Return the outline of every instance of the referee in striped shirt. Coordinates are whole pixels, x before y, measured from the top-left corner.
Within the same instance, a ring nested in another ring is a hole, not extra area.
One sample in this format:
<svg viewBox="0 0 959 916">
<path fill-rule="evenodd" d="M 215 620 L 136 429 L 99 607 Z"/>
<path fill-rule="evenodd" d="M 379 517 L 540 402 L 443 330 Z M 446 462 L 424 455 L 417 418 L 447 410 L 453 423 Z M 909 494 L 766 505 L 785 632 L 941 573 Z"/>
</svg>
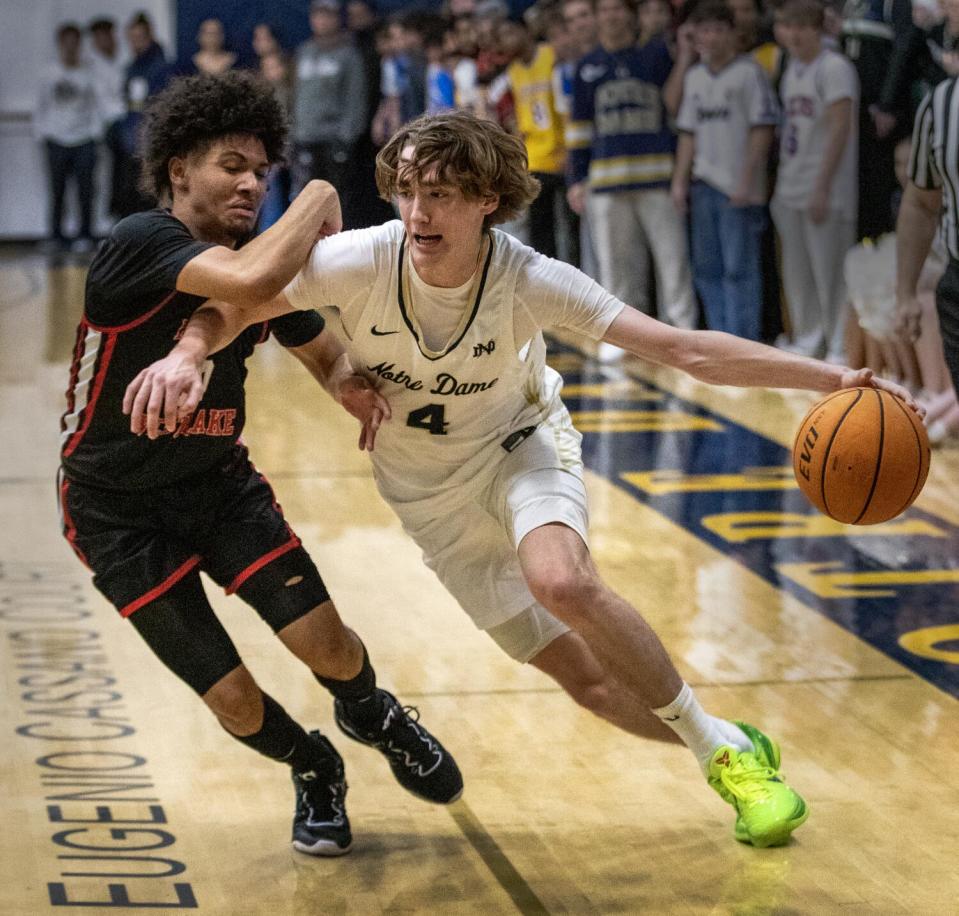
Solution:
<svg viewBox="0 0 959 916">
<path fill-rule="evenodd" d="M 949 264 L 936 290 L 936 301 L 946 361 L 955 387 L 959 392 L 959 88 L 955 77 L 938 84 L 923 100 L 916 114 L 909 168 L 909 182 L 904 193 L 897 224 L 897 298 L 899 331 L 913 341 L 918 338 L 920 329 L 920 310 L 916 297 L 916 290 L 921 271 L 939 224 L 949 257 Z"/>
</svg>

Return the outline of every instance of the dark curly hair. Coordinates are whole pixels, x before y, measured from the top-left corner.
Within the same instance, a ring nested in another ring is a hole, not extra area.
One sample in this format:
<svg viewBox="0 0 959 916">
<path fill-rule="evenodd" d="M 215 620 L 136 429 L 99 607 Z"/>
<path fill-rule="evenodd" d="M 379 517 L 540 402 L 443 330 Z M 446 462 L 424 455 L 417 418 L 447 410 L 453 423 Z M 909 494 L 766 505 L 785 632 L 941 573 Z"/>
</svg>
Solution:
<svg viewBox="0 0 959 916">
<path fill-rule="evenodd" d="M 252 135 L 262 140 L 268 160 L 272 163 L 282 159 L 288 134 L 287 118 L 282 105 L 269 85 L 248 73 L 234 71 L 220 76 L 200 75 L 176 79 L 152 100 L 147 110 L 141 145 L 142 166 L 141 187 L 148 195 L 161 199 L 173 194 L 168 169 L 171 158 L 203 152 L 219 139 L 236 134 Z"/>
</svg>

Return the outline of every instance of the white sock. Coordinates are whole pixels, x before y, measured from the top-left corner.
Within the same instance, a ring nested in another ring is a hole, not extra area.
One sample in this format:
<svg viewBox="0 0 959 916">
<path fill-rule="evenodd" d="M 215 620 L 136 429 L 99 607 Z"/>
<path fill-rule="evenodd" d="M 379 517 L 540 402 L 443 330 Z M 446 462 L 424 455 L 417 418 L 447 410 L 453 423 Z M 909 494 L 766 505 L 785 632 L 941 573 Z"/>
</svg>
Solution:
<svg viewBox="0 0 959 916">
<path fill-rule="evenodd" d="M 741 751 L 750 751 L 754 749 L 751 741 L 739 727 L 730 722 L 710 715 L 705 712 L 689 686 L 685 681 L 679 694 L 669 705 L 651 711 L 679 736 L 696 757 L 704 773 L 708 774 L 709 764 L 716 749 L 723 745 L 730 745 Z"/>
</svg>

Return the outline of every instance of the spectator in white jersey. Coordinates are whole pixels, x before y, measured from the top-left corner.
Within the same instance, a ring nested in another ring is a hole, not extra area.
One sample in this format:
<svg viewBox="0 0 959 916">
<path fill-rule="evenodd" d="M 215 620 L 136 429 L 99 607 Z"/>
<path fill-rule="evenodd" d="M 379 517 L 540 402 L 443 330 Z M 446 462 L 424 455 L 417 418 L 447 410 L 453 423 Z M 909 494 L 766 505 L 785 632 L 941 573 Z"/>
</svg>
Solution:
<svg viewBox="0 0 959 916">
<path fill-rule="evenodd" d="M 701 62 L 687 72 L 677 124 L 680 134 L 672 186 L 673 201 L 682 213 L 691 201 L 691 252 L 693 279 L 705 308 L 707 327 L 759 341 L 761 333 L 762 291 L 761 239 L 766 220 L 766 175 L 768 155 L 778 117 L 778 107 L 764 72 L 752 57 L 738 53 L 738 40 L 732 13 L 725 3 L 710 0 L 698 7 L 692 15 Z"/>
<path fill-rule="evenodd" d="M 79 233 L 73 244 L 74 250 L 86 252 L 92 248 L 92 227 L 94 172 L 96 157 L 96 142 L 100 134 L 97 82 L 93 68 L 80 57 L 81 31 L 74 23 L 60 25 L 56 33 L 57 59 L 44 69 L 39 81 L 34 122 L 35 132 L 45 145 L 50 189 L 50 248 L 54 250 L 67 246 L 64 228 L 64 205 L 68 180 L 75 183 L 79 205 Z"/>
<path fill-rule="evenodd" d="M 784 843 L 809 814 L 806 804 L 779 776 L 780 749 L 756 727 L 707 715 L 641 614 L 603 583 L 590 556 L 580 439 L 560 398 L 561 377 L 545 364 L 544 328 L 559 326 L 623 347 L 639 357 L 684 369 L 703 381 L 721 384 L 787 386 L 822 391 L 873 384 L 910 400 L 908 392 L 863 370 L 853 372 L 722 333 L 677 329 L 630 308 L 571 266 L 544 257 L 493 226 L 516 216 L 537 193 L 521 140 L 488 121 L 458 111 L 415 121 L 396 134 L 378 156 L 377 179 L 381 194 L 394 200 L 402 220 L 321 240 L 300 273 L 280 296 L 265 306 L 206 305 L 195 313 L 180 343 L 148 375 L 159 387 L 157 399 L 176 406 L 182 390 L 199 389 L 199 366 L 247 322 L 285 310 L 318 306 L 347 349 L 351 363 L 389 398 L 394 419 L 378 427 L 375 416 L 364 426 L 363 444 L 370 446 L 377 486 L 423 552 L 425 561 L 479 627 L 513 658 L 533 665 L 553 678 L 580 704 L 633 735 L 688 745 L 711 786 L 736 810 L 735 837 L 759 847 Z"/>
<path fill-rule="evenodd" d="M 777 14 L 778 29 L 790 58 L 780 87 L 785 120 L 781 134 L 779 170 L 770 210 L 782 243 L 783 280 L 791 329 L 791 341 L 782 343 L 803 355 L 821 357 L 839 363 L 845 361 L 843 340 L 846 306 L 843 272 L 844 257 L 856 240 L 858 190 L 857 177 L 859 84 L 856 72 L 849 60 L 823 45 L 823 7 L 814 0 L 789 0 Z"/>
</svg>

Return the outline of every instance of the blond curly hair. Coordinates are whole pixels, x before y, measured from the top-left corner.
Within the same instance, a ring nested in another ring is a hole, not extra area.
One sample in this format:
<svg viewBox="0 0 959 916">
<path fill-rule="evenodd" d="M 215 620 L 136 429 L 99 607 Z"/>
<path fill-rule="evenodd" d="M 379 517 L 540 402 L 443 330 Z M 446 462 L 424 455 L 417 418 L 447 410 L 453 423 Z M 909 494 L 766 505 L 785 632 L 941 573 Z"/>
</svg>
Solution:
<svg viewBox="0 0 959 916">
<path fill-rule="evenodd" d="M 419 182 L 435 165 L 438 178 L 457 188 L 468 199 L 482 199 L 491 195 L 499 195 L 499 207 L 485 218 L 486 227 L 514 219 L 537 197 L 541 183 L 529 174 L 526 149 L 521 139 L 508 133 L 497 124 L 464 111 L 454 111 L 437 115 L 423 115 L 401 128 L 380 151 L 376 160 L 376 183 L 381 196 L 388 201 L 392 199 L 400 186 Z M 401 159 L 402 151 L 410 145 L 415 149 L 414 159 L 407 161 Z"/>
</svg>

